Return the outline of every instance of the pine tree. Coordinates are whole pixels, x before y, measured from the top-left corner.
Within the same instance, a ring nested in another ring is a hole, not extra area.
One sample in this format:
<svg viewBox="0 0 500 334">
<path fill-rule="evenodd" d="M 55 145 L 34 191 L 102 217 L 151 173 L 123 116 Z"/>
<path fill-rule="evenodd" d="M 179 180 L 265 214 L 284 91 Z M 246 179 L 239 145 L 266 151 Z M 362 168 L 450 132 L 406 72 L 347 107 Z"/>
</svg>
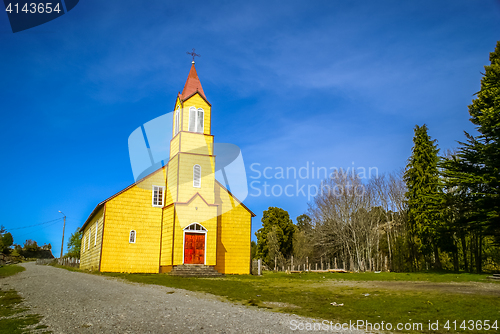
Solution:
<svg viewBox="0 0 500 334">
<path fill-rule="evenodd" d="M 458 142 L 461 146 L 454 157 L 446 160 L 443 164 L 444 169 L 443 174 L 445 176 L 448 188 L 453 189 L 454 194 L 461 197 L 463 205 L 466 210 L 460 213 L 464 222 L 472 235 L 471 242 L 474 246 L 474 255 L 476 259 L 476 271 L 481 272 L 481 256 L 483 239 L 485 235 L 493 236 L 500 244 L 500 41 L 498 41 L 494 52 L 490 53 L 490 65 L 485 67 L 485 72 L 481 81 L 481 88 L 469 108 L 470 120 L 475 126 L 479 134 L 475 136 L 465 132 L 467 142 Z"/>
<path fill-rule="evenodd" d="M 404 178 L 407 186 L 407 191 L 406 195 L 408 206 L 409 242 L 411 246 L 412 262 L 414 268 L 418 269 L 419 254 L 423 254 L 427 261 L 429 256 L 434 251 L 434 256 L 436 268 L 440 269 L 441 266 L 439 258 L 438 246 L 439 236 L 438 232 L 439 222 L 439 217 L 437 210 L 439 199 L 439 178 L 438 163 L 439 159 L 436 141 L 431 139 L 427 132 L 427 127 L 424 123 L 423 127 L 416 125 L 413 143 L 412 154 L 406 167 Z"/>
<path fill-rule="evenodd" d="M 477 203 L 477 209 L 476 216 L 478 220 L 483 220 L 486 228 L 486 234 L 495 236 L 500 243 L 500 41 L 498 41 L 495 51 L 489 54 L 491 65 L 485 67 L 485 72 L 481 82 L 481 90 L 477 93 L 477 97 L 469 107 L 470 121 L 475 124 L 479 135 L 474 137 L 467 133 L 467 143 L 462 143 L 460 169 L 464 174 L 462 178 L 470 189 Z"/>
</svg>

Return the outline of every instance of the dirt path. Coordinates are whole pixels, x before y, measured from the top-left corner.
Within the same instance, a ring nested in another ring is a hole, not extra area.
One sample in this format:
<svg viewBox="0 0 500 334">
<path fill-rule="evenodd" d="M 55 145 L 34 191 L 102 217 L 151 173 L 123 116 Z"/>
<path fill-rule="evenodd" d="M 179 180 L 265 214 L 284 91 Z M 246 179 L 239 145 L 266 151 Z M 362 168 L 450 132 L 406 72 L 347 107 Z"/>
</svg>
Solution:
<svg viewBox="0 0 500 334">
<path fill-rule="evenodd" d="M 309 319 L 252 308 L 221 301 L 203 294 L 165 287 L 129 283 L 106 277 L 70 271 L 49 266 L 37 265 L 33 263 L 24 263 L 26 271 L 1 280 L 0 285 L 1 290 L 13 288 L 18 291 L 32 311 L 43 316 L 41 324 L 47 325 L 53 333 L 229 333 L 295 333 L 302 331 L 291 331 L 291 322 L 313 322 Z M 342 333 L 363 333 L 359 332 L 342 331 Z"/>
</svg>

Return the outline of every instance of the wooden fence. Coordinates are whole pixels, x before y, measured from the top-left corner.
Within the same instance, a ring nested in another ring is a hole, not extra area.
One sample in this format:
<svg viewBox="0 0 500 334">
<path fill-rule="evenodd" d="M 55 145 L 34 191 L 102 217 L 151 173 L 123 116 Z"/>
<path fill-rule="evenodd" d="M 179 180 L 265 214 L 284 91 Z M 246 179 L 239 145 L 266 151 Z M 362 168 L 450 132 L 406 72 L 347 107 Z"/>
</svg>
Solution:
<svg viewBox="0 0 500 334">
<path fill-rule="evenodd" d="M 298 271 L 305 272 L 309 271 L 312 272 L 340 271 L 361 272 L 373 272 L 390 271 L 387 256 L 385 257 L 374 258 L 367 260 L 355 261 L 351 258 L 346 261 L 346 259 L 330 258 L 320 258 L 319 261 L 309 261 L 308 257 L 301 259 L 295 259 L 292 255 L 289 259 L 279 258 L 276 257 L 272 263 L 262 263 L 264 270 L 296 272 Z M 252 263 L 252 267 L 254 267 L 254 263 Z"/>
<path fill-rule="evenodd" d="M 80 259 L 76 258 L 55 258 L 51 259 L 37 259 L 36 264 L 39 265 L 44 265 L 49 264 L 53 262 L 57 262 L 57 264 L 67 266 L 79 268 L 80 264 Z"/>
</svg>

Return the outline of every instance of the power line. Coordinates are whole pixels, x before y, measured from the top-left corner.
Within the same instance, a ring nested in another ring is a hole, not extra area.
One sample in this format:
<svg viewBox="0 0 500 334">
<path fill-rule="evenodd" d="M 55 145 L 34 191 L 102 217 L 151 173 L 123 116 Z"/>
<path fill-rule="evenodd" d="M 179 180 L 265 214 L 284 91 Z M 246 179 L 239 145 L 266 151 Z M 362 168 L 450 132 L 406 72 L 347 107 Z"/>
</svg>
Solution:
<svg viewBox="0 0 500 334">
<path fill-rule="evenodd" d="M 6 228 L 6 230 L 10 231 L 12 230 L 16 230 L 28 228 L 42 225 L 50 223 L 63 219 L 64 218 L 60 218 L 56 219 L 49 221 L 37 224 L 26 226 L 15 228 L 9 228 L 11 229 Z"/>
<path fill-rule="evenodd" d="M 25 236 L 39 232 L 37 231 L 31 231 L 20 235 L 15 235 L 16 239 L 19 239 Z M 57 222 L 54 222 L 50 224 L 44 227 L 48 227 L 53 225 Z"/>
</svg>

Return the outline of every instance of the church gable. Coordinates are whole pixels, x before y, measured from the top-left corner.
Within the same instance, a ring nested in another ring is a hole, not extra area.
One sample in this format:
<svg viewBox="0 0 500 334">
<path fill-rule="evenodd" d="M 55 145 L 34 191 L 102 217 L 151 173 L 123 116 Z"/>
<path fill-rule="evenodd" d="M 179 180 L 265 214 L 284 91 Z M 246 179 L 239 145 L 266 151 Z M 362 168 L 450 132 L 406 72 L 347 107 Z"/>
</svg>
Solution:
<svg viewBox="0 0 500 334">
<path fill-rule="evenodd" d="M 240 201 L 225 187 L 217 180 L 215 182 L 216 186 L 215 191 L 216 203 L 220 205 L 223 213 L 229 211 L 234 208 L 240 206 L 249 213 L 253 217 L 257 216 L 247 207 Z"/>
</svg>

